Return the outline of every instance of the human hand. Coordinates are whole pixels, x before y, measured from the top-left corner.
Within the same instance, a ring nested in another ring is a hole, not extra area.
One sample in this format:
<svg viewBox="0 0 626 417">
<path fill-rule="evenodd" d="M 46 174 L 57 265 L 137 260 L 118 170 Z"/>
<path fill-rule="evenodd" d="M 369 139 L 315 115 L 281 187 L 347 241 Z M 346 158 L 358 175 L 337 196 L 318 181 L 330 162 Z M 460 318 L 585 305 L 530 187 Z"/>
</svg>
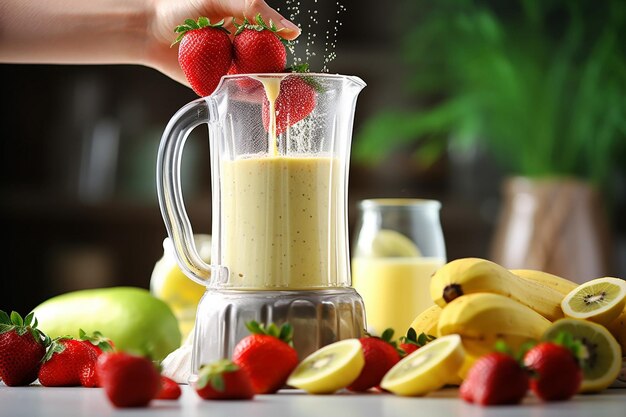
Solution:
<svg viewBox="0 0 626 417">
<path fill-rule="evenodd" d="M 257 14 L 261 15 L 265 21 L 272 20 L 278 28 L 284 28 L 278 34 L 288 40 L 294 40 L 300 33 L 300 29 L 273 9 L 262 0 L 150 0 L 151 6 L 151 12 L 148 17 L 145 56 L 145 64 L 158 70 L 172 78 L 188 86 L 188 84 L 177 60 L 178 45 L 170 46 L 177 35 L 173 32 L 176 26 L 182 24 L 184 20 L 190 18 L 195 20 L 202 15 L 209 18 L 211 22 L 216 23 L 225 18 L 225 27 L 234 35 L 234 30 L 232 18 L 242 21 L 244 17 L 252 21 Z"/>
</svg>

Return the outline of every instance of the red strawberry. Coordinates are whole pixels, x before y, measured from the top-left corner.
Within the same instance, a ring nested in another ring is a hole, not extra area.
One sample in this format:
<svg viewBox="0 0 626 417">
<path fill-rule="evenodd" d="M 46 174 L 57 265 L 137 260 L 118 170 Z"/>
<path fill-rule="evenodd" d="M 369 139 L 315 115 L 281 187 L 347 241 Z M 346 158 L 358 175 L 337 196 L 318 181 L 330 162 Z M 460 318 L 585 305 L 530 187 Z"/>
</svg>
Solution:
<svg viewBox="0 0 626 417">
<path fill-rule="evenodd" d="M 275 103 L 276 125 L 276 134 L 278 135 L 286 131 L 291 126 L 308 116 L 314 110 L 316 103 L 316 88 L 310 78 L 305 75 L 298 75 L 294 74 L 286 77 L 280 82 L 280 91 Z M 270 102 L 264 97 L 262 112 L 262 121 L 266 131 L 269 131 L 270 113 Z"/>
<path fill-rule="evenodd" d="M 228 32 L 223 26 L 224 20 L 212 25 L 208 18 L 200 17 L 197 22 L 191 19 L 186 19 L 183 25 L 178 26 L 175 30 L 179 35 L 174 43 L 180 42 L 178 54 L 178 61 L 192 89 L 201 97 L 210 95 L 216 88 L 222 76 L 226 75 L 231 65 L 233 54 L 232 44 Z"/>
<path fill-rule="evenodd" d="M 98 356 L 93 349 L 87 346 L 81 341 L 67 337 L 54 339 L 49 347 L 38 374 L 39 382 L 45 386 L 76 386 L 81 385 L 80 377 L 85 367 L 93 366 Z"/>
<path fill-rule="evenodd" d="M 514 358 L 507 354 L 499 352 L 494 352 L 483 356 L 476 361 L 469 371 L 460 388 L 460 395 L 465 401 L 485 405 L 514 404 L 521 402 L 528 389 L 528 376 L 526 372 Z"/>
<path fill-rule="evenodd" d="M 179 385 L 173 380 L 168 377 L 161 375 L 161 388 L 155 399 L 174 400 L 178 399 L 181 395 L 181 389 Z"/>
<path fill-rule="evenodd" d="M 103 336 L 101 332 L 95 330 L 91 335 L 87 335 L 83 329 L 79 329 L 79 338 L 85 346 L 94 351 L 96 358 L 105 352 L 112 352 L 114 345 L 111 340 Z M 83 368 L 79 376 L 80 384 L 84 387 L 100 387 L 100 385 L 97 374 L 96 362 L 95 360 Z"/>
<path fill-rule="evenodd" d="M 396 349 L 395 343 L 390 341 L 394 332 L 392 329 L 388 329 L 383 332 L 380 338 L 371 336 L 360 338 L 365 360 L 365 364 L 361 372 L 355 381 L 347 388 L 352 391 L 360 392 L 378 386 L 383 377 L 400 359 L 400 355 Z"/>
<path fill-rule="evenodd" d="M 292 325 L 286 324 L 279 328 L 272 323 L 267 328 L 254 321 L 245 324 L 252 334 L 244 338 L 235 346 L 232 357 L 234 363 L 245 370 L 250 377 L 255 393 L 262 394 L 274 393 L 283 387 L 288 377 L 298 364 L 298 358 L 297 353 L 291 345 L 293 330 Z"/>
<path fill-rule="evenodd" d="M 569 348 L 552 342 L 543 342 L 529 350 L 524 357 L 524 363 L 532 373 L 533 377 L 530 382 L 530 387 L 535 394 L 544 401 L 560 401 L 569 399 L 578 392 L 583 376 L 582 371 L 576 357 Z"/>
<path fill-rule="evenodd" d="M 252 399 L 254 396 L 254 390 L 249 375 L 242 369 L 230 360 L 225 359 L 208 365 L 201 366 L 198 375 L 198 380 L 192 385 L 200 397 L 204 399 L 217 400 L 244 399 Z"/>
<path fill-rule="evenodd" d="M 148 405 L 150 401 L 156 397 L 161 388 L 161 376 L 152 362 L 145 357 L 133 355 L 123 352 L 105 353 L 97 359 L 97 374 L 109 400 L 115 407 L 143 407 Z"/>
<path fill-rule="evenodd" d="M 407 356 L 436 338 L 434 336 L 421 333 L 418 337 L 416 331 L 412 328 L 408 328 L 407 335 L 400 338 L 400 342 L 399 348 L 403 357 Z"/>
<path fill-rule="evenodd" d="M 50 341 L 37 327 L 37 321 L 32 312 L 23 319 L 16 311 L 12 312 L 10 317 L 6 312 L 0 310 L 0 378 L 8 386 L 28 385 L 37 379 L 37 375 L 40 367 L 41 361 L 46 352 L 46 348 Z"/>
<path fill-rule="evenodd" d="M 237 30 L 233 42 L 233 63 L 235 73 L 241 74 L 262 73 L 276 73 L 281 72 L 285 69 L 286 63 L 286 50 L 281 40 L 277 34 L 278 31 L 271 20 L 269 26 L 265 23 L 260 14 L 255 17 L 256 24 L 251 24 L 246 18 L 241 26 L 235 23 Z"/>
</svg>

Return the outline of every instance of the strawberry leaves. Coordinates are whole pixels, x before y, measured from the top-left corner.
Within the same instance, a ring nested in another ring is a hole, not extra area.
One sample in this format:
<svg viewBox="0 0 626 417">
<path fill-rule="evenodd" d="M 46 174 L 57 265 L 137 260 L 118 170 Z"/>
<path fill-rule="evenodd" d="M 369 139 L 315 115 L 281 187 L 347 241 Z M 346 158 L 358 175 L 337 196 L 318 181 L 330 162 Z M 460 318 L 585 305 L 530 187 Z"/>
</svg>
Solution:
<svg viewBox="0 0 626 417">
<path fill-rule="evenodd" d="M 31 312 L 23 319 L 20 314 L 13 310 L 10 315 L 0 309 L 0 334 L 7 333 L 14 330 L 18 336 L 23 336 L 28 331 L 36 342 L 41 344 L 45 347 L 49 346 L 51 342 L 49 337 L 42 332 L 37 328 L 38 322 L 34 315 L 34 312 Z"/>
<path fill-rule="evenodd" d="M 284 28 L 278 29 L 274 23 L 270 18 L 268 26 L 260 14 L 257 14 L 254 19 L 255 23 L 251 23 L 247 18 L 244 18 L 243 23 L 238 24 L 235 18 L 233 18 L 233 24 L 237 30 L 236 29 L 235 35 L 240 34 L 243 30 L 247 29 L 259 31 L 268 30 L 271 32 L 276 33 L 280 32 Z"/>
<path fill-rule="evenodd" d="M 224 31 L 228 34 L 231 33 L 225 28 L 223 26 L 225 22 L 224 19 L 214 24 L 211 23 L 209 18 L 205 17 L 199 17 L 197 21 L 195 21 L 192 19 L 186 19 L 182 25 L 178 25 L 174 30 L 175 33 L 179 33 L 177 37 L 171 45 L 172 46 L 181 41 L 185 34 L 190 31 L 198 29 L 207 28 L 215 28 L 220 29 Z"/>
<path fill-rule="evenodd" d="M 288 322 L 279 327 L 276 324 L 272 323 L 266 326 L 255 321 L 251 321 L 245 324 L 247 329 L 253 334 L 268 335 L 276 338 L 286 343 L 291 346 L 293 346 L 292 340 L 293 338 L 293 327 Z"/>
<path fill-rule="evenodd" d="M 112 345 L 110 339 L 106 338 L 102 333 L 98 331 L 94 331 L 91 335 L 88 335 L 83 329 L 79 329 L 79 339 L 83 341 L 88 341 L 93 345 L 98 347 L 103 352 L 111 352 L 114 350 Z"/>
<path fill-rule="evenodd" d="M 234 372 L 240 369 L 235 363 L 227 359 L 223 359 L 211 364 L 202 365 L 199 371 L 198 380 L 196 383 L 197 388 L 201 389 L 210 384 L 212 388 L 219 392 L 224 392 L 225 388 L 223 376 L 223 373 L 228 372 Z"/>
</svg>

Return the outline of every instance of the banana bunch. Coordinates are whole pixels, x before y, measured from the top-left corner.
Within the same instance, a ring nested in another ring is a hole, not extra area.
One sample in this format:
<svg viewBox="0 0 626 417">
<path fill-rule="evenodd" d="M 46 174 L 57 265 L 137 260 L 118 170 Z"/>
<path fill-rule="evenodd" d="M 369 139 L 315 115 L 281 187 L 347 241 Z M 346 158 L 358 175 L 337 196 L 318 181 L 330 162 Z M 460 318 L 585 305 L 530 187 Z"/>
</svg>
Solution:
<svg viewBox="0 0 626 417">
<path fill-rule="evenodd" d="M 524 279 L 498 264 L 480 258 L 465 258 L 450 262 L 442 267 L 433 275 L 430 285 L 430 291 L 433 301 L 442 308 L 461 296 L 476 293 L 493 293 L 502 295 L 524 305 L 538 313 L 547 319 L 553 321 L 563 317 L 561 302 L 565 296 L 551 286 L 534 279 Z M 541 279 L 550 280 L 549 276 L 545 276 Z"/>
</svg>

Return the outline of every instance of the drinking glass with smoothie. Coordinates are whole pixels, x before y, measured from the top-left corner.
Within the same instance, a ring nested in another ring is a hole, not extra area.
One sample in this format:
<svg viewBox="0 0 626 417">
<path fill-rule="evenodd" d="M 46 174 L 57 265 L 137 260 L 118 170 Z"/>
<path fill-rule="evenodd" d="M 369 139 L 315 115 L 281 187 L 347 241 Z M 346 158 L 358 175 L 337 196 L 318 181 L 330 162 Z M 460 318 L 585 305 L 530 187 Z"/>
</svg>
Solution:
<svg viewBox="0 0 626 417">
<path fill-rule="evenodd" d="M 405 335 L 412 321 L 423 311 L 433 305 L 429 289 L 430 279 L 433 273 L 447 261 L 444 241 L 439 219 L 440 202 L 431 200 L 409 199 L 373 199 L 361 201 L 359 205 L 359 215 L 352 261 L 352 284 L 364 300 L 369 333 L 380 335 L 386 328 L 393 328 L 397 337 Z"/>
</svg>

